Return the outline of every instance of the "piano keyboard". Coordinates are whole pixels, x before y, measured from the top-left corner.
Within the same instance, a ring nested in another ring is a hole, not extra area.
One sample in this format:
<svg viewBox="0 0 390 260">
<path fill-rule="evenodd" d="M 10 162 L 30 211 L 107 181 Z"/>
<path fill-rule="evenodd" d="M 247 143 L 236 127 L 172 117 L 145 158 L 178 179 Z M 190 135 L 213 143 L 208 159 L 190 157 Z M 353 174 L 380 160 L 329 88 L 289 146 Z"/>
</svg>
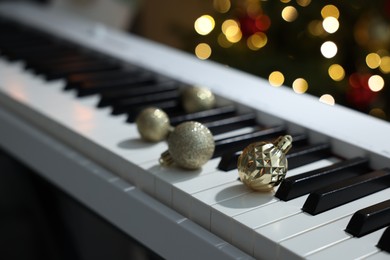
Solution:
<svg viewBox="0 0 390 260">
<path fill-rule="evenodd" d="M 295 94 L 287 88 L 272 88 L 263 80 L 209 61 L 200 61 L 188 55 L 131 35 L 127 35 L 46 7 L 9 3 L 0 5 L 0 119 L 2 123 L 0 145 L 91 208 L 165 258 L 170 258 L 295 259 L 390 259 L 390 142 L 387 137 L 390 130 L 390 124 L 338 106 L 327 106 L 311 96 Z M 189 120 L 200 121 L 210 128 L 215 138 L 216 150 L 212 159 L 198 171 L 187 171 L 174 167 L 161 167 L 158 163 L 159 155 L 168 148 L 165 142 L 152 144 L 141 141 L 133 121 L 139 111 L 150 105 L 162 108 L 169 114 L 173 125 Z M 236 160 L 241 150 L 251 142 L 272 139 L 283 134 L 292 134 L 293 148 L 288 155 L 289 165 L 288 178 L 272 193 L 259 193 L 250 190 L 237 180 Z M 180 90 L 191 85 L 208 86 L 217 96 L 217 107 L 208 111 L 186 114 L 180 105 Z"/>
</svg>

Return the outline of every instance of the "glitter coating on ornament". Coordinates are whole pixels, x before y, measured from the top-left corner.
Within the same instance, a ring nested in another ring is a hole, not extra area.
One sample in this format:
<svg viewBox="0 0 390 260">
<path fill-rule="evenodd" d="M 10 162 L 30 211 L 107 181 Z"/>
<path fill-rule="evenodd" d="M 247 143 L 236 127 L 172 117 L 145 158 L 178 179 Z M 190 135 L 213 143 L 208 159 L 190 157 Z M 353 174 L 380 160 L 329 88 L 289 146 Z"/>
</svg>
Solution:
<svg viewBox="0 0 390 260">
<path fill-rule="evenodd" d="M 259 191 L 271 191 L 275 186 L 279 185 L 286 175 L 288 167 L 288 164 L 286 154 L 292 146 L 292 137 L 288 135 L 280 137 L 273 142 L 259 142 L 253 143 L 246 147 L 238 159 L 238 169 L 240 180 L 251 189 Z"/>
<path fill-rule="evenodd" d="M 168 138 L 168 150 L 161 155 L 159 162 L 164 166 L 168 166 L 174 163 L 182 168 L 194 170 L 201 167 L 209 160 L 210 160 L 214 152 L 215 146 L 213 136 L 208 128 L 199 122 L 190 121 L 177 125 Z"/>
</svg>

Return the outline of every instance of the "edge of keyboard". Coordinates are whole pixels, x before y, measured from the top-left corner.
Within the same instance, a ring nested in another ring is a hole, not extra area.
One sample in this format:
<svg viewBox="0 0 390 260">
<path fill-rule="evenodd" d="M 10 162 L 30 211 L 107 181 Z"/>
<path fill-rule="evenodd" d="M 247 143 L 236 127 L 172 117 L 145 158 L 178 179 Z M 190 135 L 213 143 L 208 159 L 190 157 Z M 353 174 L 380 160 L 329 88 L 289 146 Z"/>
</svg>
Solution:
<svg viewBox="0 0 390 260">
<path fill-rule="evenodd" d="M 308 129 L 310 138 L 330 141 L 336 151 L 347 151 L 351 146 L 359 147 L 347 156 L 368 155 L 377 168 L 388 164 L 383 158 L 390 158 L 390 142 L 382 139 L 390 130 L 390 124 L 337 105 L 331 106 L 320 103 L 317 98 L 306 95 L 298 95 L 284 87 L 272 89 L 265 80 L 209 61 L 201 61 L 192 56 L 134 36 L 126 35 L 91 22 L 68 18 L 59 12 L 52 10 L 46 10 L 27 5 L 0 4 L 0 13 L 46 31 L 53 35 L 57 35 L 93 49 L 147 68 L 188 83 L 208 86 L 219 96 L 242 104 L 251 109 L 257 110 L 259 119 L 271 123 L 285 123 L 291 131 L 303 129 Z M 94 101 L 86 99 L 80 103 L 72 101 L 74 97 L 70 94 L 58 94 L 58 88 L 39 88 L 39 80 L 26 77 L 15 81 L 12 75 L 17 69 L 6 71 L 10 76 L 0 80 L 0 102 L 4 109 L 0 113 L 3 122 L 9 122 L 9 129 L 4 128 L 4 136 L 11 135 L 14 127 L 18 126 L 25 130 L 23 134 L 31 133 L 31 142 L 43 133 L 31 126 L 25 124 L 9 114 L 7 109 L 50 135 L 38 138 L 49 154 L 50 147 L 57 149 L 59 154 L 66 155 L 81 169 L 96 169 L 101 172 L 108 170 L 131 182 L 134 186 L 128 186 L 108 173 L 117 185 L 131 192 L 135 191 L 135 204 L 139 195 L 146 201 L 150 201 L 165 213 L 174 215 L 174 218 L 168 218 L 167 223 L 173 221 L 178 224 L 185 222 L 178 230 L 186 230 L 190 233 L 198 233 L 214 243 L 209 252 L 217 252 L 234 258 L 246 255 L 203 229 L 188 220 L 144 193 L 153 189 L 153 178 L 144 174 L 145 169 L 137 164 L 149 165 L 146 158 L 137 158 L 136 152 L 121 149 L 113 139 L 105 140 L 107 133 L 123 136 L 130 127 L 125 125 L 123 117 L 112 117 L 110 127 L 98 124 L 100 117 L 106 117 L 107 110 L 93 111 L 87 104 Z M 51 103 L 60 106 L 62 101 L 73 106 L 67 112 L 57 108 L 47 112 L 46 106 Z M 8 147 L 16 154 L 28 147 L 16 138 L 14 142 L 19 143 L 21 147 L 16 147 L 9 139 Z M 19 155 L 34 165 L 34 159 L 26 151 Z M 40 104 L 43 95 L 58 96 L 57 100 L 46 100 Z M 156 150 L 164 151 L 165 144 L 157 144 Z M 204 245 L 204 239 L 199 239 L 196 243 L 199 247 Z M 7 70 L 7 64 L 0 64 L 0 68 Z M 26 87 L 32 85 L 38 85 L 33 90 Z M 85 197 L 80 190 L 78 193 L 81 199 Z M 156 248 L 167 255 L 166 249 Z M 59 118 L 57 113 L 61 113 L 63 117 Z M 56 142 L 52 137 L 64 143 Z M 2 144 L 8 142 L 2 138 Z M 61 174 L 55 177 L 61 180 Z M 104 169 L 93 162 L 98 162 Z M 140 147 L 147 150 L 149 147 Z"/>
</svg>

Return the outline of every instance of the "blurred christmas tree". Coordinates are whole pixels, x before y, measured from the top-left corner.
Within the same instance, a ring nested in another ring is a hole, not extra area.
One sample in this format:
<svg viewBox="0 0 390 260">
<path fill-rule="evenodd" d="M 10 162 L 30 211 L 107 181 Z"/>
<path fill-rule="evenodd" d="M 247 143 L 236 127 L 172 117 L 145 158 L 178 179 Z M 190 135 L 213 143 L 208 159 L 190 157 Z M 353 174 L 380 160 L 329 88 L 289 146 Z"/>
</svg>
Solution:
<svg viewBox="0 0 390 260">
<path fill-rule="evenodd" d="M 194 52 L 201 59 L 210 59 L 268 79 L 271 85 L 275 87 L 282 85 L 291 86 L 296 93 L 308 93 L 319 97 L 321 101 L 329 104 L 338 103 L 386 120 L 390 120 L 390 90 L 386 83 L 390 78 L 390 0 L 380 1 L 331 1 L 291 0 L 270 1 L 248 0 L 214 0 L 210 6 L 210 12 L 199 17 L 194 23 L 194 32 L 186 37 L 188 44 L 188 51 Z M 189 36 L 192 41 L 188 42 Z"/>
</svg>

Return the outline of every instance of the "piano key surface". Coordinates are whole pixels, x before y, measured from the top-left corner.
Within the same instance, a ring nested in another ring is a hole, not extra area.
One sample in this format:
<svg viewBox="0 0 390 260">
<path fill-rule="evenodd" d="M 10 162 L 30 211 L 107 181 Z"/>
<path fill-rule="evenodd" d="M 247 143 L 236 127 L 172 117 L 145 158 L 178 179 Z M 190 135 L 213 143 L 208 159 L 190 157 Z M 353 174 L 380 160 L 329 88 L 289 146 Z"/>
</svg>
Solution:
<svg viewBox="0 0 390 260">
<path fill-rule="evenodd" d="M 251 191 L 237 180 L 236 170 L 225 172 L 217 169 L 220 158 L 213 159 L 198 171 L 190 172 L 175 168 L 162 168 L 158 163 L 159 155 L 168 148 L 165 143 L 150 144 L 140 141 L 135 125 L 126 123 L 126 115 L 112 116 L 109 108 L 97 109 L 99 98 L 95 96 L 79 99 L 75 91 L 63 92 L 66 84 L 65 80 L 45 81 L 44 77 L 25 71 L 23 62 L 10 62 L 0 58 L 0 105 L 48 133 L 118 175 L 108 182 L 133 191 L 146 192 L 187 218 L 199 224 L 250 255 L 261 258 L 281 257 L 285 244 L 302 234 L 310 237 L 312 231 L 321 234 L 327 230 L 336 229 L 335 237 L 343 233 L 337 229 L 340 218 L 347 218 L 359 209 L 389 197 L 389 189 L 372 194 L 315 216 L 308 216 L 300 210 L 307 195 L 285 202 L 275 198 L 273 193 L 263 194 Z M 319 103 L 310 97 L 297 96 L 285 88 L 271 89 L 260 79 L 213 64 L 203 62 L 135 37 L 128 39 L 117 32 L 96 34 L 96 24 L 80 23 L 77 30 L 70 30 L 76 21 L 47 11 L 47 18 L 66 23 L 62 28 L 56 23 L 43 22 L 38 16 L 40 10 L 25 6 L 1 5 L 0 12 L 4 15 L 10 11 L 20 20 L 31 23 L 49 32 L 114 56 L 122 60 L 127 60 L 189 84 L 203 84 L 210 87 L 222 99 L 230 99 L 245 111 L 248 106 L 255 109 L 257 121 L 270 126 L 281 122 L 290 131 L 305 129 L 311 142 L 318 143 L 325 141 L 332 146 L 332 152 L 349 158 L 366 155 L 371 159 L 371 166 L 377 169 L 389 164 L 389 144 L 380 138 L 390 130 L 389 125 L 337 106 L 331 107 Z M 354 243 L 342 240 L 333 242 L 332 247 L 320 248 L 308 256 L 315 258 L 329 257 Z M 329 157 L 289 171 L 290 176 L 334 164 L 341 159 Z M 384 255 L 375 246 L 379 239 L 377 232 L 364 237 L 365 241 L 371 241 L 368 251 L 362 251 L 361 256 Z M 373 130 L 370 134 L 357 130 L 362 123 L 372 125 Z M 123 46 L 120 53 L 104 46 Z M 254 97 L 251 93 L 261 86 L 261 95 Z M 308 107 L 313 108 L 306 114 L 301 112 Z M 197 77 L 203 75 L 212 74 L 216 77 Z M 85 32 L 95 40 L 87 39 Z M 300 259 L 306 255 L 296 254 Z M 321 121 L 315 115 L 321 114 Z M 351 120 L 344 123 L 346 117 Z"/>
</svg>

